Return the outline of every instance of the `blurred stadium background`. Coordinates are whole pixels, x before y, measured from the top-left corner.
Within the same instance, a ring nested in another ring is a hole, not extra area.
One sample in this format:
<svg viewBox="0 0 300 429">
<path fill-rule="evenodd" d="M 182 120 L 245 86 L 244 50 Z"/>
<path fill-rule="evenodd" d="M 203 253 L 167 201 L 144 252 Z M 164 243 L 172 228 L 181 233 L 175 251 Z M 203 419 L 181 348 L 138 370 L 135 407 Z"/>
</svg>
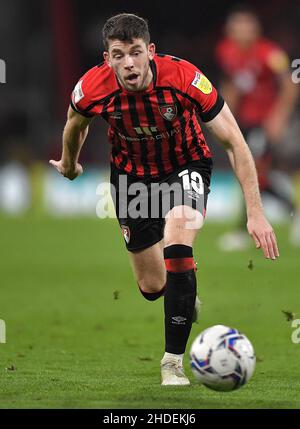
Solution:
<svg viewBox="0 0 300 429">
<path fill-rule="evenodd" d="M 159 52 L 169 53 L 193 62 L 206 73 L 218 88 L 221 76 L 215 60 L 214 48 L 222 33 L 225 17 L 236 1 L 178 2 L 168 0 L 147 2 L 115 0 L 111 2 L 68 0 L 17 0 L 9 1 L 0 0 L 0 58 L 6 62 L 6 83 L 0 84 L 0 207 L 1 267 L 0 318 L 7 323 L 7 345 L 0 345 L 1 407 L 166 407 L 269 407 L 300 407 L 299 396 L 292 393 L 300 389 L 298 367 L 300 347 L 290 341 L 290 319 L 300 317 L 299 272 L 299 249 L 290 247 L 287 236 L 291 215 L 275 198 L 264 201 L 267 211 L 277 230 L 282 253 L 281 260 L 272 267 L 254 250 L 232 256 L 223 254 L 215 245 L 218 237 L 238 215 L 241 198 L 239 187 L 232 173 L 224 150 L 207 136 L 216 161 L 208 209 L 208 221 L 195 252 L 200 263 L 201 295 L 205 303 L 201 327 L 195 327 L 191 338 L 205 327 L 218 323 L 233 325 L 244 331 L 254 343 L 260 362 L 254 384 L 225 400 L 220 394 L 206 391 L 201 400 L 194 388 L 188 392 L 158 392 L 151 387 L 154 377 L 159 387 L 158 365 L 163 344 L 162 301 L 149 306 L 136 291 L 122 238 L 115 220 L 99 220 L 96 215 L 97 186 L 108 179 L 109 157 L 105 122 L 100 120 L 93 123 L 81 156 L 85 174 L 72 183 L 64 179 L 48 166 L 49 159 L 60 159 L 61 139 L 71 92 L 78 79 L 86 70 L 102 61 L 101 29 L 106 19 L 116 13 L 134 12 L 148 19 L 152 38 Z M 300 57 L 300 2 L 295 0 L 250 1 L 256 10 L 263 24 L 265 34 L 283 47 L 292 59 Z M 300 106 L 298 100 L 284 143 L 278 145 L 276 168 L 278 183 L 299 199 L 300 143 Z M 122 359 L 117 358 L 122 346 Z"/>
</svg>

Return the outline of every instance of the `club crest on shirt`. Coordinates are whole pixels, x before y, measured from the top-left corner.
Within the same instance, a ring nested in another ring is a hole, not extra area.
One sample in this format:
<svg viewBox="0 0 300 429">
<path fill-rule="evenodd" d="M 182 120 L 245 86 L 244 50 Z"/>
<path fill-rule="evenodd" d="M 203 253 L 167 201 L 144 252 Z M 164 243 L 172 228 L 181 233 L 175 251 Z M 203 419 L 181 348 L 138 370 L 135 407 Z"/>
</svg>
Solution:
<svg viewBox="0 0 300 429">
<path fill-rule="evenodd" d="M 177 106 L 173 104 L 171 104 L 167 105 L 159 106 L 159 111 L 163 118 L 169 121 L 171 121 L 176 118 L 177 114 Z"/>
<path fill-rule="evenodd" d="M 130 238 L 130 231 L 129 227 L 125 225 L 121 225 L 122 233 L 125 240 L 127 244 L 129 244 Z"/>
</svg>

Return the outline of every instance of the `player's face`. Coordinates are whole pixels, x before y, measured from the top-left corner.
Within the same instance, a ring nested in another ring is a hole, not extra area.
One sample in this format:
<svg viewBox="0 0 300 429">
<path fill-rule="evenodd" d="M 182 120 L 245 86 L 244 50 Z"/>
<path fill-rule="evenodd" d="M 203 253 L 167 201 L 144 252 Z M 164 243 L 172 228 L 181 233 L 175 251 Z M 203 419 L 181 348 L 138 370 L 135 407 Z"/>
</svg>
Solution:
<svg viewBox="0 0 300 429">
<path fill-rule="evenodd" d="M 147 46 L 145 42 L 141 39 L 133 39 L 132 43 L 117 40 L 113 40 L 109 42 L 108 52 L 104 52 L 104 58 L 110 67 L 112 67 L 121 85 L 128 91 L 143 91 L 149 86 L 153 77 L 149 62 L 149 61 L 153 59 L 155 52 L 155 45 L 152 43 Z"/>
<path fill-rule="evenodd" d="M 232 16 L 227 23 L 226 30 L 227 35 L 232 39 L 238 43 L 239 45 L 247 47 L 256 41 L 260 34 L 260 25 L 258 21 L 254 15 L 246 13 L 237 13 Z"/>
</svg>

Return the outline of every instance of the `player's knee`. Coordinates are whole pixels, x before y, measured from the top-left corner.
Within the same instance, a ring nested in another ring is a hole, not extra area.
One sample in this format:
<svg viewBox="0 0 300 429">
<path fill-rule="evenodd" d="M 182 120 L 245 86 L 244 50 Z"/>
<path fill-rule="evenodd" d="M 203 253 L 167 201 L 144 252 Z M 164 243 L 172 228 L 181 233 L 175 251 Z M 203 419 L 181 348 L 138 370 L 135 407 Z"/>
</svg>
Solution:
<svg viewBox="0 0 300 429">
<path fill-rule="evenodd" d="M 174 228 L 174 229 L 165 234 L 164 241 L 164 246 L 166 247 L 174 245 L 183 245 L 192 247 L 194 242 L 195 236 L 194 234 L 184 234 L 182 230 L 179 228 Z"/>
<path fill-rule="evenodd" d="M 164 245 L 165 247 L 173 245 L 184 245 L 192 247 L 195 239 L 199 230 L 203 227 L 203 217 L 200 213 L 195 220 L 191 220 L 193 221 L 185 220 L 176 221 L 172 219 L 168 222 L 165 228 L 164 241 Z"/>
<path fill-rule="evenodd" d="M 188 206 L 176 206 L 166 215 L 166 219 L 167 223 L 183 230 L 189 231 L 190 230 L 197 230 L 201 229 L 204 223 L 204 216 L 198 211 Z"/>
<path fill-rule="evenodd" d="M 163 279 L 149 278 L 144 278 L 139 280 L 138 281 L 138 285 L 141 291 L 147 293 L 155 293 L 160 291 L 164 286 L 165 282 Z"/>
</svg>

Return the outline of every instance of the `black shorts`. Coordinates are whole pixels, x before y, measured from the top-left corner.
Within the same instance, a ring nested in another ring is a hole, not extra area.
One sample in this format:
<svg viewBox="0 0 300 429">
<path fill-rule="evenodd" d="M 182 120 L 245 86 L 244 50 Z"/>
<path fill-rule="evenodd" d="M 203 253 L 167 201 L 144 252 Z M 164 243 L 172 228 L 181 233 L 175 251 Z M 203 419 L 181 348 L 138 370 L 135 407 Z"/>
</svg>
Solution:
<svg viewBox="0 0 300 429">
<path fill-rule="evenodd" d="M 149 177 L 141 179 L 135 176 L 129 175 L 118 169 L 112 163 L 110 180 L 111 184 L 111 194 L 114 204 L 117 216 L 123 235 L 127 249 L 132 252 L 147 248 L 162 240 L 164 232 L 165 220 L 166 214 L 175 206 L 187 205 L 197 210 L 205 217 L 212 167 L 212 161 L 209 157 L 199 161 L 193 161 L 179 168 L 173 172 L 160 179 Z"/>
</svg>

